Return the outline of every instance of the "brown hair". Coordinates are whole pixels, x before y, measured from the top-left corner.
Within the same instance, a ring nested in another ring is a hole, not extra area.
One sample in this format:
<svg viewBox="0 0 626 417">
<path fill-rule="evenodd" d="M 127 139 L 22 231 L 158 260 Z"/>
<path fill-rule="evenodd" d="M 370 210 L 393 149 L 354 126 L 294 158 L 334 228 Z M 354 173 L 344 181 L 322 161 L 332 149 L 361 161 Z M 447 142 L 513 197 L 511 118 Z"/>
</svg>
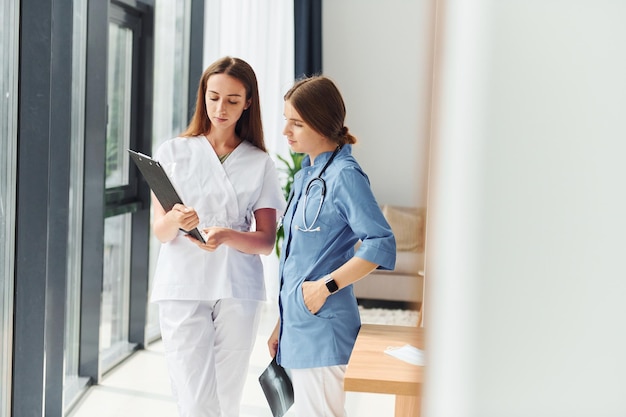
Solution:
<svg viewBox="0 0 626 417">
<path fill-rule="evenodd" d="M 345 144 L 356 144 L 356 137 L 349 133 L 348 128 L 344 125 L 346 113 L 345 105 L 342 96 L 335 84 L 328 78 L 324 76 L 314 76 L 299 80 L 294 85 L 284 96 L 284 100 L 289 102 L 306 123 L 320 134 L 341 146 Z"/>
<path fill-rule="evenodd" d="M 242 82 L 246 90 L 246 100 L 250 100 L 250 105 L 242 114 L 236 124 L 235 131 L 239 138 L 249 142 L 261 150 L 266 151 L 263 133 L 257 80 L 254 71 L 250 65 L 241 59 L 227 56 L 216 61 L 204 71 L 200 79 L 194 113 L 188 126 L 181 136 L 188 137 L 206 134 L 211 131 L 211 123 L 206 111 L 206 91 L 208 79 L 215 74 L 224 74 L 235 78 Z"/>
</svg>

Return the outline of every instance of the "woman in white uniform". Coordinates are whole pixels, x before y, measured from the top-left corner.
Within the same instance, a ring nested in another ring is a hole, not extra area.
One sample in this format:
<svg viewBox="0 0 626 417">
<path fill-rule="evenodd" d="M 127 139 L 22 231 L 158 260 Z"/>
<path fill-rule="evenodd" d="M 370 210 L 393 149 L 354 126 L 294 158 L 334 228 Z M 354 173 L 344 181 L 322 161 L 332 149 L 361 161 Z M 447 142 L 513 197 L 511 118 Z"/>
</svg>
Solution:
<svg viewBox="0 0 626 417">
<path fill-rule="evenodd" d="M 253 70 L 246 62 L 236 58 L 225 57 L 210 65 L 202 75 L 198 91 L 195 113 L 187 129 L 181 136 L 164 142 L 154 155 L 167 172 L 185 205 L 179 204 L 166 213 L 153 195 L 153 230 L 161 245 L 151 299 L 159 305 L 161 332 L 173 391 L 181 417 L 234 417 L 239 415 L 243 387 L 256 334 L 261 303 L 265 298 L 263 270 L 259 254 L 271 254 L 275 242 L 277 215 L 285 206 L 274 163 L 265 150 L 262 129 L 257 81 Z M 182 231 L 196 228 L 200 229 L 207 243 L 200 242 Z"/>
<path fill-rule="evenodd" d="M 341 417 L 345 415 L 344 373 L 360 327 L 360 315 L 351 284 L 365 276 L 376 268 L 393 269 L 395 265 L 396 248 L 394 236 L 371 191 L 368 178 L 351 154 L 351 145 L 357 141 L 344 124 L 346 112 L 342 97 L 334 83 L 326 77 L 319 76 L 298 81 L 285 95 L 284 115 L 286 119 L 284 131 L 290 146 L 295 152 L 306 153 L 301 170 L 296 174 L 284 219 L 284 238 L 280 262 L 280 319 L 268 342 L 271 357 L 276 356 L 278 363 L 290 370 L 294 391 L 295 407 L 298 417 Z M 355 254 L 355 244 L 360 240 L 361 244 Z"/>
</svg>

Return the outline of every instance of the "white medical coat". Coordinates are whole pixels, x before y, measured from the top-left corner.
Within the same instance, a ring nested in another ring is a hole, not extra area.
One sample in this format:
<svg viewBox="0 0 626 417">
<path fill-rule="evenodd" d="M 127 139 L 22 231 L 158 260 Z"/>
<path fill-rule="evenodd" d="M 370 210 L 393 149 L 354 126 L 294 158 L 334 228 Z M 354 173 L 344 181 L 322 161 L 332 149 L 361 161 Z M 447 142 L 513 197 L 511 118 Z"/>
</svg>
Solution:
<svg viewBox="0 0 626 417">
<path fill-rule="evenodd" d="M 158 149 L 155 156 L 167 173 L 185 205 L 192 207 L 197 211 L 200 221 L 199 228 L 214 226 L 228 227 L 241 231 L 249 231 L 253 225 L 253 211 L 264 208 L 272 208 L 282 213 L 285 204 L 274 163 L 269 155 L 246 141 L 242 142 L 222 164 L 210 143 L 204 136 L 185 138 L 178 137 L 164 142 Z M 181 231 L 174 239 L 161 245 L 150 301 L 171 300 L 216 300 L 226 298 L 266 300 L 262 263 L 259 255 L 247 254 L 222 244 L 215 252 L 204 251 L 187 239 Z"/>
</svg>

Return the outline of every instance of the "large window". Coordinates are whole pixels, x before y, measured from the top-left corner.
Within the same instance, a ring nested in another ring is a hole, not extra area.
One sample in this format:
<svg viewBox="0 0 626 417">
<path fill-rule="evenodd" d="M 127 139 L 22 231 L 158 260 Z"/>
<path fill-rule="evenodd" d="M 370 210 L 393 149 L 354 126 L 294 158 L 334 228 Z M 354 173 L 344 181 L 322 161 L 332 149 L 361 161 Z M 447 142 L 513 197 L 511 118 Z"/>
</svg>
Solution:
<svg viewBox="0 0 626 417">
<path fill-rule="evenodd" d="M 100 344 L 101 360 L 104 370 L 108 369 L 126 355 L 128 351 L 132 348 L 128 342 L 129 323 L 130 265 L 131 213 L 105 218 L 103 287 L 102 298 L 100 334 Z"/>
<path fill-rule="evenodd" d="M 155 41 L 154 100 L 154 117 L 153 121 L 154 145 L 158 146 L 161 141 L 168 139 L 182 132 L 188 123 L 187 92 L 189 82 L 188 78 L 189 68 L 189 48 L 190 0 L 164 0 L 157 2 L 155 13 L 156 14 Z M 192 84 L 197 84 L 199 80 L 191 80 Z"/>
<path fill-rule="evenodd" d="M 11 376 L 13 331 L 12 327 L 13 317 L 13 284 L 14 224 L 16 155 L 17 97 L 17 74 L 18 18 L 19 2 L 14 0 L 0 0 L 0 158 L 0 417 L 9 417 L 11 404 Z"/>
<path fill-rule="evenodd" d="M 105 372 L 122 359 L 134 348 L 129 341 L 131 261 L 131 234 L 132 228 L 131 217 L 138 207 L 135 200 L 136 192 L 136 180 L 129 177 L 129 160 L 127 149 L 137 149 L 137 134 L 141 118 L 139 113 L 138 100 L 140 78 L 139 75 L 140 37 L 142 22 L 138 16 L 121 7 L 111 5 L 109 18 L 108 41 L 107 99 L 108 113 L 106 130 L 105 167 L 105 194 L 106 206 L 104 230 L 103 279 L 100 331 L 100 351 L 102 370 Z"/>
<path fill-rule="evenodd" d="M 18 43 L 17 30 L 17 15 L 19 7 L 19 2 L 11 0 L 0 0 L 0 92 L 2 96 L 0 100 L 0 417 L 9 417 L 11 408 L 11 366 L 13 331 L 13 258 L 14 248 L 12 244 L 14 235 L 15 179 L 15 151 L 17 132 L 17 47 Z"/>
<path fill-rule="evenodd" d="M 188 122 L 187 93 L 189 81 L 196 85 L 199 80 L 188 80 L 189 44 L 190 0 L 179 1 L 175 0 L 163 0 L 156 3 L 156 9 L 154 89 L 153 145 L 155 149 L 162 141 L 176 136 L 184 130 Z M 158 307 L 152 302 L 148 307 L 148 312 L 146 333 L 148 340 L 154 340 L 160 336 L 158 317 Z M 150 285 L 152 282 L 153 272 L 160 245 L 157 239 L 152 237 L 150 247 Z"/>
<path fill-rule="evenodd" d="M 84 148 L 84 111 L 85 89 L 85 75 L 87 16 L 87 0 L 73 0 L 72 88 L 72 105 L 71 164 L 69 205 L 68 256 L 68 264 L 66 312 L 66 324 L 64 354 L 64 402 L 67 407 L 71 407 L 79 394 L 86 386 L 89 378 L 79 377 L 80 303 L 82 244 Z"/>
</svg>

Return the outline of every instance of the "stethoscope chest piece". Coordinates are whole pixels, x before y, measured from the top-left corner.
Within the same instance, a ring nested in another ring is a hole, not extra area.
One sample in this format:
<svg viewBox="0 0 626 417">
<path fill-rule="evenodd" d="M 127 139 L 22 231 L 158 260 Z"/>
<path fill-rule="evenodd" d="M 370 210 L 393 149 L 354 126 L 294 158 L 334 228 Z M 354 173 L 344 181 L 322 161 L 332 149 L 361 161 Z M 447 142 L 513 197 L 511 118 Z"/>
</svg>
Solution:
<svg viewBox="0 0 626 417">
<path fill-rule="evenodd" d="M 305 189 L 302 212 L 302 227 L 298 225 L 294 226 L 296 230 L 303 232 L 318 232 L 322 229 L 318 226 L 314 227 L 319 217 L 326 194 L 326 183 L 322 176 L 337 154 L 340 150 L 342 146 L 338 146 L 334 151 L 322 169 L 316 177 L 309 181 Z M 306 219 L 307 207 L 311 191 L 317 188 L 320 188 L 319 202 L 311 223 L 309 225 Z M 284 213 L 286 213 L 293 199 L 293 189 L 292 191 Z"/>
</svg>

